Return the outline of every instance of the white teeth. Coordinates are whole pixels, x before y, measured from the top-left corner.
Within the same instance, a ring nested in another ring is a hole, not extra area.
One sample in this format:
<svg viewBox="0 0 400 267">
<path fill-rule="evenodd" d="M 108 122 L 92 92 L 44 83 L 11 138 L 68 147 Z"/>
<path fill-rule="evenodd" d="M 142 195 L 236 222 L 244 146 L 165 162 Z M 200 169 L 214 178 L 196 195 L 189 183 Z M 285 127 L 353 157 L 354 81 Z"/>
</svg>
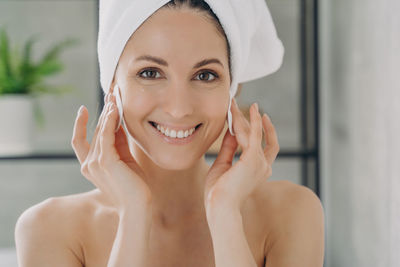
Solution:
<svg viewBox="0 0 400 267">
<path fill-rule="evenodd" d="M 195 128 L 191 128 L 190 130 L 182 131 L 184 130 L 179 130 L 178 132 L 174 130 L 171 130 L 167 128 L 164 128 L 164 127 L 157 124 L 156 123 L 156 128 L 165 135 L 170 137 L 173 138 L 185 138 L 191 135 L 195 130 Z"/>
<path fill-rule="evenodd" d="M 179 138 L 183 138 L 184 135 L 182 130 L 180 130 L 179 132 L 178 130 L 177 137 Z"/>
</svg>

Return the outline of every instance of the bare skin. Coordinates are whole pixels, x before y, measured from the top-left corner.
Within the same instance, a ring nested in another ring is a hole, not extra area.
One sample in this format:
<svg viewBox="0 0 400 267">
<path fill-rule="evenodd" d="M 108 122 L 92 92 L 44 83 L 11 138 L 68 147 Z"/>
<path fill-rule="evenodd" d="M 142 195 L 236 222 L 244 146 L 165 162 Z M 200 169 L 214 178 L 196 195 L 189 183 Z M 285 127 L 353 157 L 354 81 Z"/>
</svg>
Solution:
<svg viewBox="0 0 400 267">
<path fill-rule="evenodd" d="M 25 266 L 77 266 L 96 267 L 107 266 L 108 259 L 118 225 L 118 214 L 100 191 L 96 189 L 86 193 L 48 199 L 26 211 L 24 220 L 20 226 L 21 236 L 28 231 L 17 243 L 24 244 L 18 251 L 22 260 L 30 263 Z M 315 258 L 314 263 L 321 263 L 323 259 L 323 215 L 322 208 L 318 199 L 311 190 L 287 181 L 265 181 L 251 200 L 247 201 L 242 212 L 244 219 L 243 223 L 247 240 L 258 266 L 302 266 L 300 258 L 309 256 Z M 200 213 L 167 228 L 161 224 L 154 223 L 151 232 L 150 250 L 149 257 L 150 261 L 147 267 L 166 266 L 191 266 L 214 267 L 214 257 L 211 238 L 204 213 Z M 292 264 L 281 264 L 281 259 L 292 260 Z M 288 242 L 287 246 L 279 247 L 280 243 Z M 47 253 L 52 250 L 58 253 Z M 284 232 L 291 233 L 284 236 Z"/>
<path fill-rule="evenodd" d="M 230 260 L 221 249 L 238 243 L 232 242 L 215 245 L 214 241 L 227 239 L 221 234 L 239 224 L 245 235 L 245 240 L 235 230 L 228 234 L 242 241 L 231 256 L 255 266 L 272 266 L 322 266 L 323 254 L 323 211 L 320 201 L 309 189 L 287 182 L 268 182 L 271 166 L 279 149 L 273 126 L 253 108 L 250 124 L 237 110 L 233 110 L 234 126 L 237 137 L 227 136 L 220 162 L 224 162 L 235 149 L 238 142 L 246 152 L 257 142 L 261 143 L 261 131 L 266 133 L 266 143 L 271 145 L 266 150 L 267 166 L 260 146 L 252 159 L 263 162 L 261 176 L 247 178 L 233 180 L 235 172 L 228 176 L 218 172 L 218 178 L 224 176 L 226 183 L 205 184 L 211 167 L 204 161 L 204 154 L 223 129 L 228 105 L 229 71 L 225 43 L 213 24 L 198 13 L 186 10 L 160 10 L 137 30 L 127 45 L 121 57 L 118 70 L 112 85 L 118 84 L 121 88 L 125 118 L 130 132 L 137 142 L 127 144 L 121 131 L 114 135 L 118 114 L 109 104 L 103 112 L 92 145 L 86 141 L 86 125 L 89 115 L 86 109 L 77 117 L 72 145 L 82 166 L 82 174 L 98 188 L 86 193 L 49 199 L 27 210 L 19 219 L 16 228 L 17 253 L 21 266 L 126 266 L 135 261 L 136 266 L 222 266 Z M 203 124 L 193 142 L 184 146 L 172 146 L 156 136 L 148 120 L 179 125 Z M 240 209 L 240 218 L 235 215 L 225 222 L 216 216 L 222 211 Z M 143 54 L 163 59 L 167 64 L 137 60 Z M 150 67 L 157 78 L 148 79 L 137 75 Z M 206 58 L 218 59 L 199 67 L 192 67 Z M 236 193 L 228 195 L 227 184 Z M 235 189 L 231 180 L 241 182 Z M 210 195 L 214 202 L 206 200 Z"/>
</svg>

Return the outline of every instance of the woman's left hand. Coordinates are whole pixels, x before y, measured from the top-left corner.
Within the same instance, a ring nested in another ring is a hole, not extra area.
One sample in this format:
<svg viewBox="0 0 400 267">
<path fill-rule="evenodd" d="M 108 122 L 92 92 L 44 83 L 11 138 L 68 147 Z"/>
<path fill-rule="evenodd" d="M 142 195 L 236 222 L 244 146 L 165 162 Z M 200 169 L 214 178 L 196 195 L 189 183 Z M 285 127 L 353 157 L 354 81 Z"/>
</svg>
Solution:
<svg viewBox="0 0 400 267">
<path fill-rule="evenodd" d="M 253 104 L 250 109 L 250 124 L 238 107 L 236 102 L 233 98 L 232 111 L 234 136 L 231 135 L 228 129 L 224 137 L 219 154 L 208 172 L 206 179 L 204 195 L 205 205 L 207 212 L 212 208 L 217 207 L 231 208 L 240 210 L 246 199 L 252 194 L 262 181 L 269 178 L 272 173 L 272 165 L 279 151 L 279 145 L 275 129 L 269 117 L 265 114 L 261 118 L 257 104 Z M 243 149 L 239 160 L 232 165 L 233 158 L 238 145 Z M 264 130 L 266 148 L 262 148 L 262 134 Z"/>
</svg>

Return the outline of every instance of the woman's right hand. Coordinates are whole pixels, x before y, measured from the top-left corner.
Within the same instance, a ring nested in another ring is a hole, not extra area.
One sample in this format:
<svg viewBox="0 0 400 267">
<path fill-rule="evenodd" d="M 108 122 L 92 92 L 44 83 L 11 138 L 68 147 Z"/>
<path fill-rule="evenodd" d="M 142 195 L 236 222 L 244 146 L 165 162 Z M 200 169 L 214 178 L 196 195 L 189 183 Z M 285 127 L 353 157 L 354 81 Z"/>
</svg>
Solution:
<svg viewBox="0 0 400 267">
<path fill-rule="evenodd" d="M 115 132 L 119 116 L 114 96 L 109 92 L 105 97 L 105 105 L 99 119 L 91 144 L 87 140 L 87 131 L 86 127 L 88 120 L 88 110 L 83 105 L 78 114 L 75 122 L 71 144 L 78 159 L 81 165 L 81 173 L 100 190 L 108 196 L 119 213 L 124 213 L 130 209 L 143 208 L 150 203 L 152 198 L 150 189 L 144 180 L 145 176 L 140 167 L 130 153 L 126 135 L 121 125 L 116 134 Z"/>
</svg>

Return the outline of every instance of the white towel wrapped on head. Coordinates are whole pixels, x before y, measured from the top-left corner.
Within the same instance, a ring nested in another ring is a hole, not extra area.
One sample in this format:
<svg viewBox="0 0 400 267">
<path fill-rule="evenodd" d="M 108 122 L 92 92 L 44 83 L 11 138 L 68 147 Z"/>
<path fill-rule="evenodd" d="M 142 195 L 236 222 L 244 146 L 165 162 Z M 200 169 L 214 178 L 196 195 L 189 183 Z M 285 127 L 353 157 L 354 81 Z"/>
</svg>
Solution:
<svg viewBox="0 0 400 267">
<path fill-rule="evenodd" d="M 239 82 L 240 83 L 263 77 L 276 71 L 282 64 L 284 49 L 277 33 L 265 0 L 205 0 L 219 19 L 228 39 L 231 50 L 231 67 L 232 81 L 230 89 L 230 100 L 235 96 Z M 170 0 L 100 0 L 98 46 L 101 85 L 105 94 L 109 91 L 118 61 L 128 40 L 144 21 Z M 231 105 L 230 101 L 227 117 L 230 132 L 233 136 Z M 124 121 L 121 107 L 120 112 L 120 123 Z"/>
</svg>

